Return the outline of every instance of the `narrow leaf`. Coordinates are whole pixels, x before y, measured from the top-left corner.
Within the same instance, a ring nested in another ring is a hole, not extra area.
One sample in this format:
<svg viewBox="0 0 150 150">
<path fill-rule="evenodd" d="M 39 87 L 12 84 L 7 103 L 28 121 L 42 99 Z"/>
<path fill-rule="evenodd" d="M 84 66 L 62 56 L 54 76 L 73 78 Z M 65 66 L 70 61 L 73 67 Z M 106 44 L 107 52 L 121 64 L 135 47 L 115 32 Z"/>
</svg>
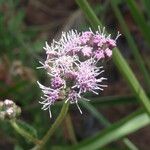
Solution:
<svg viewBox="0 0 150 150">
<path fill-rule="evenodd" d="M 98 110 L 88 102 L 84 101 L 82 101 L 82 105 L 90 112 L 91 112 L 92 115 L 102 124 L 106 127 L 112 126 L 111 125 L 111 124 Z M 123 138 L 122 141 L 127 147 L 125 148 L 128 148 L 130 150 L 138 150 L 138 148 L 127 138 Z"/>
<path fill-rule="evenodd" d="M 112 8 L 118 20 L 123 31 L 125 36 L 126 36 L 127 41 L 132 52 L 136 61 L 136 62 L 144 76 L 145 82 L 149 88 L 150 90 L 150 75 L 146 67 L 145 66 L 144 62 L 139 52 L 137 45 L 136 45 L 134 40 L 130 32 L 124 19 L 123 18 L 123 17 L 117 5 L 114 0 L 112 0 L 111 3 Z"/>
<path fill-rule="evenodd" d="M 131 13 L 135 21 L 139 27 L 144 37 L 147 41 L 148 44 L 150 44 L 150 32 L 149 27 L 144 17 L 144 16 L 138 7 L 135 1 L 136 0 L 126 0 L 126 4 L 127 3 Z"/>
<path fill-rule="evenodd" d="M 124 77 L 127 81 L 132 90 L 136 96 L 140 101 L 141 103 L 144 107 L 148 114 L 150 115 L 150 102 L 148 98 L 143 89 L 136 78 L 131 69 L 126 61 L 123 57 L 121 53 L 120 53 L 118 48 L 114 48 L 113 51 L 113 60 L 119 70 Z M 76 1 L 79 5 L 87 17 L 93 27 L 96 29 L 98 25 L 102 25 L 100 21 L 95 14 L 90 6 L 87 2 L 86 0 L 76 0 Z"/>
<path fill-rule="evenodd" d="M 91 150 L 95 150 L 99 148 L 101 148 L 110 143 L 127 135 L 132 133 L 149 124 L 150 123 L 150 119 L 147 114 L 142 111 L 143 110 L 139 110 L 137 111 L 125 118 L 121 120 L 116 123 L 115 123 L 111 126 L 91 138 L 87 139 L 80 143 L 76 146 L 69 148 L 71 150 L 77 150 L 75 149 L 81 150 L 85 150 L 89 149 Z"/>
</svg>

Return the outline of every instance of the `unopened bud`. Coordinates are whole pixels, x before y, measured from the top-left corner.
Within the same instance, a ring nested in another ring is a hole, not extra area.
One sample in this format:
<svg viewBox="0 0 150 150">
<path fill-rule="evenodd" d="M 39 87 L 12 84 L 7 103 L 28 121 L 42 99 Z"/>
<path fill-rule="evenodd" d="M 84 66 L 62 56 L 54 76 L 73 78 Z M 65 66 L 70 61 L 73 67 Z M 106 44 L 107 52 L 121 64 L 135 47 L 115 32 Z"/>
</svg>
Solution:
<svg viewBox="0 0 150 150">
<path fill-rule="evenodd" d="M 6 114 L 11 115 L 15 112 L 12 110 L 14 109 L 10 108 L 6 110 Z"/>
<path fill-rule="evenodd" d="M 4 106 L 7 107 L 12 107 L 15 103 L 11 100 L 6 99 L 4 102 Z"/>
<path fill-rule="evenodd" d="M 9 119 L 13 119 L 20 115 L 21 111 L 20 107 L 18 106 L 11 100 L 6 99 L 4 102 L 1 102 L 0 100 L 0 120 Z"/>
</svg>

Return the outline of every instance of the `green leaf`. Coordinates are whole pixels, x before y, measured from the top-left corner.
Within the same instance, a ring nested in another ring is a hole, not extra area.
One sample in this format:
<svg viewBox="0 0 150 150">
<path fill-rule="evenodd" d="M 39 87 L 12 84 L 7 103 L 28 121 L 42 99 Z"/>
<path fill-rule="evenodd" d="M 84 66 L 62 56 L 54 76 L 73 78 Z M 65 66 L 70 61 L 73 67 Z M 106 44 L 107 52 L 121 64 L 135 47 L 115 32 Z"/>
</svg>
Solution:
<svg viewBox="0 0 150 150">
<path fill-rule="evenodd" d="M 20 128 L 21 128 L 27 132 L 32 136 L 36 138 L 37 138 L 37 130 L 32 126 L 25 122 L 21 120 L 17 120 L 16 122 Z"/>
<path fill-rule="evenodd" d="M 77 145 L 70 148 L 68 149 L 71 150 L 77 150 L 75 149 L 81 150 L 85 150 L 89 149 L 91 150 L 95 150 L 99 148 L 99 149 L 110 143 L 127 135 L 132 133 L 149 124 L 150 124 L 150 119 L 147 114 L 142 111 L 143 110 L 139 110 L 137 111 L 125 118 L 119 121 L 106 129 L 105 129 L 101 132 L 94 136 L 85 140 Z"/>
</svg>

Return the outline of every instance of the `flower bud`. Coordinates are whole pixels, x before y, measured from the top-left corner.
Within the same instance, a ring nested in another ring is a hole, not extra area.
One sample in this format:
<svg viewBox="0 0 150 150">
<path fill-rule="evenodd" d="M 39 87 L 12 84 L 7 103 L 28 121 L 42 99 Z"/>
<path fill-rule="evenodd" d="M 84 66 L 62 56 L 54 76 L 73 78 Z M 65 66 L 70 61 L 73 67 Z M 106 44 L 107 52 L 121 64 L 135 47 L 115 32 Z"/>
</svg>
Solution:
<svg viewBox="0 0 150 150">
<path fill-rule="evenodd" d="M 4 102 L 4 107 L 11 107 L 15 104 L 12 100 L 6 99 Z"/>
<path fill-rule="evenodd" d="M 6 99 L 6 100 L 2 102 L 1 100 L 0 103 L 0 120 L 1 120 L 10 119 L 8 120 L 13 119 L 20 115 L 21 111 L 20 107 L 18 106 L 11 100 Z"/>
</svg>

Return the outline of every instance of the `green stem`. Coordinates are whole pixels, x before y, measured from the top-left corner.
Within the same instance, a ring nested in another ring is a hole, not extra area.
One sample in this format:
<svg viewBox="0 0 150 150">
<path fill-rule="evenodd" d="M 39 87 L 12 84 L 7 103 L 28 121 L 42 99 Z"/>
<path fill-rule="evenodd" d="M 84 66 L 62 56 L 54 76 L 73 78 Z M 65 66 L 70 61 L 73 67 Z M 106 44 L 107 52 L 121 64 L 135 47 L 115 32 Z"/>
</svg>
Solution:
<svg viewBox="0 0 150 150">
<path fill-rule="evenodd" d="M 42 150 L 44 146 L 45 146 L 49 139 L 53 134 L 55 131 L 60 125 L 64 119 L 68 111 L 69 105 L 68 101 L 67 103 L 64 103 L 62 107 L 61 111 L 54 123 L 52 124 L 51 128 L 50 128 L 42 139 L 41 142 L 41 144 L 39 144 L 32 149 L 34 150 Z"/>
<path fill-rule="evenodd" d="M 33 136 L 23 129 L 19 127 L 15 120 L 11 120 L 10 123 L 11 125 L 17 132 L 28 140 L 32 142 L 37 145 L 40 144 L 40 141 L 37 139 L 33 137 Z"/>
</svg>

